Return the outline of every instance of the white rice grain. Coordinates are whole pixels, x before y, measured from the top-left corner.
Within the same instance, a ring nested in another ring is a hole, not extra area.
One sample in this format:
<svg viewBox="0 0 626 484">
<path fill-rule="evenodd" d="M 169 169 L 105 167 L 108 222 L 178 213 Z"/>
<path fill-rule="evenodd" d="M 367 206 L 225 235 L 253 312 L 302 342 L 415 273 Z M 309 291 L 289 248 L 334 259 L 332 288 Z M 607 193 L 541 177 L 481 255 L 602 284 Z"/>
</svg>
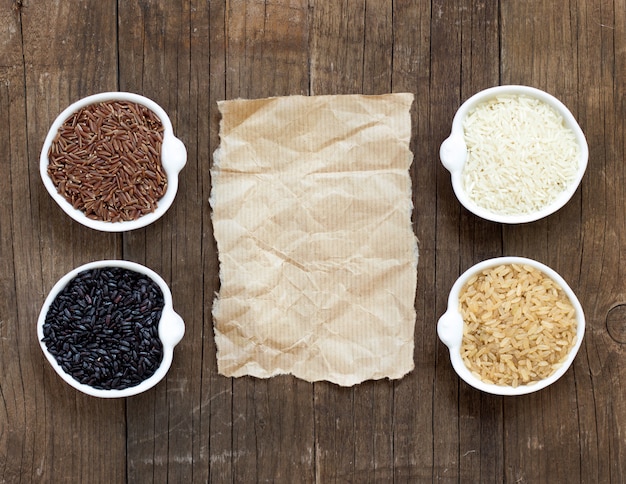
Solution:
<svg viewBox="0 0 626 484">
<path fill-rule="evenodd" d="M 480 104 L 464 120 L 464 134 L 468 155 L 463 172 L 463 183 L 468 195 L 476 204 L 495 213 L 504 214 L 522 214 L 534 212 L 548 205 L 574 181 L 577 173 L 580 150 L 573 131 L 565 126 L 563 117 L 545 102 L 523 95 L 503 95 Z"/>
</svg>

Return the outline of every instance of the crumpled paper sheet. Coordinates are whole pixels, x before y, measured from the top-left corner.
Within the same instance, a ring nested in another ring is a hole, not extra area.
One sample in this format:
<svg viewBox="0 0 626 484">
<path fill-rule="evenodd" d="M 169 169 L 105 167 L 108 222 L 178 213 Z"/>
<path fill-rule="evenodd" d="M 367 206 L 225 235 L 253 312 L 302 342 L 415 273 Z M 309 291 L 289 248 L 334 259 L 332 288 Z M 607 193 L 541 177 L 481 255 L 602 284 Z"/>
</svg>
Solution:
<svg viewBox="0 0 626 484">
<path fill-rule="evenodd" d="M 211 198 L 212 218 L 219 256 L 221 286 L 212 307 L 219 374 L 231 377 L 247 375 L 263 378 L 286 373 L 311 382 L 325 380 L 347 387 L 371 379 L 399 379 L 413 369 L 416 285 L 418 249 L 411 223 L 412 202 L 409 169 L 413 158 L 410 148 L 412 94 L 379 95 L 295 96 L 253 100 L 232 100 L 217 103 L 221 113 L 220 146 L 213 157 Z"/>
</svg>

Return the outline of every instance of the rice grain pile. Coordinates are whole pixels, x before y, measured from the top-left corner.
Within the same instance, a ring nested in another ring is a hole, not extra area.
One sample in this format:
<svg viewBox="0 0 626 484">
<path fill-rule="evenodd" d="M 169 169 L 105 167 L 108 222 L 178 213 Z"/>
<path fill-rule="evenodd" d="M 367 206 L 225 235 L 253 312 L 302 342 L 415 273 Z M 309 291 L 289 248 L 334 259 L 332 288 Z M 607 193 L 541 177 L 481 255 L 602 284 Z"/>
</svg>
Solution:
<svg viewBox="0 0 626 484">
<path fill-rule="evenodd" d="M 59 193 L 75 208 L 83 211 L 88 218 L 109 222 L 128 221 L 135 220 L 155 210 L 159 199 L 163 197 L 167 188 L 167 178 L 161 163 L 161 150 L 164 128 L 158 116 L 148 108 L 137 103 L 122 101 L 113 101 L 92 104 L 73 114 L 60 128 L 49 150 L 48 173 Z"/>
<path fill-rule="evenodd" d="M 48 310 L 43 328 L 45 346 L 65 372 L 81 383 L 100 389 L 123 389 L 135 386 L 153 375 L 161 364 L 163 357 L 163 346 L 158 333 L 158 328 L 164 305 L 163 293 L 157 283 L 144 274 L 118 267 L 107 267 L 83 271 L 70 281 L 52 302 Z"/>
<path fill-rule="evenodd" d="M 539 270 L 528 265 L 507 264 L 487 269 L 472 277 L 461 291 L 459 298 L 459 309 L 464 321 L 464 332 L 461 347 L 461 356 L 465 364 L 475 376 L 486 383 L 516 387 L 520 385 L 528 385 L 548 377 L 562 365 L 577 338 L 577 325 L 574 307 L 566 294 L 558 284 Z"/>
<path fill-rule="evenodd" d="M 554 109 L 543 101 L 523 95 L 502 95 L 480 104 L 464 120 L 464 136 L 468 151 L 468 155 L 462 175 L 465 189 L 471 199 L 478 205 L 494 213 L 516 215 L 534 212 L 552 203 L 575 179 L 578 167 L 580 149 L 572 130 L 565 126 L 563 117 Z"/>
</svg>

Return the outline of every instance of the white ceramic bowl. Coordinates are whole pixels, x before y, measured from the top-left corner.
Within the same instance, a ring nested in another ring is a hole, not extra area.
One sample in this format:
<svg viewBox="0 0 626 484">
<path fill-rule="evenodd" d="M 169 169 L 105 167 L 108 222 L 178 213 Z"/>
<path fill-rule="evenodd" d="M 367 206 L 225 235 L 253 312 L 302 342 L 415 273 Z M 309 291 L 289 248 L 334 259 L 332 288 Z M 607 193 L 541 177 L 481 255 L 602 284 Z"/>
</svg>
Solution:
<svg viewBox="0 0 626 484">
<path fill-rule="evenodd" d="M 437 332 L 441 341 L 448 347 L 452 366 L 461 379 L 476 389 L 489 393 L 499 395 L 520 395 L 535 392 L 549 386 L 560 378 L 570 367 L 581 345 L 585 331 L 585 319 L 582 307 L 576 295 L 561 276 L 552 269 L 534 260 L 520 257 L 501 257 L 483 261 L 470 268 L 459 277 L 450 291 L 447 310 L 438 321 Z M 459 311 L 459 294 L 463 287 L 472 276 L 484 270 L 503 264 L 512 264 L 529 265 L 541 271 L 555 281 L 568 296 L 576 311 L 577 329 L 577 338 L 566 359 L 560 367 L 549 377 L 529 385 L 520 385 L 516 387 L 490 384 L 484 382 L 472 374 L 463 361 L 460 352 L 463 336 L 464 322 Z"/>
<path fill-rule="evenodd" d="M 72 104 L 59 114 L 53 123 L 45 139 L 40 158 L 40 172 L 44 185 L 51 196 L 56 202 L 71 218 L 84 225 L 93 229 L 106 232 L 119 232 L 132 230 L 143 227 L 159 219 L 169 208 L 173 202 L 178 189 L 178 177 L 187 160 L 187 151 L 182 141 L 174 136 L 171 122 L 167 114 L 160 106 L 150 99 L 133 93 L 121 92 L 105 92 L 86 97 Z M 93 103 L 121 100 L 141 104 L 153 111 L 160 119 L 164 128 L 161 156 L 162 165 L 167 176 L 167 189 L 164 195 L 158 202 L 156 210 L 137 219 L 130 221 L 110 222 L 90 219 L 80 210 L 74 208 L 57 190 L 47 173 L 49 149 L 60 128 L 66 120 L 76 112 Z"/>
<path fill-rule="evenodd" d="M 54 286 L 48 295 L 43 305 L 38 319 L 37 332 L 40 345 L 46 358 L 60 377 L 71 386 L 84 393 L 93 396 L 103 398 L 118 398 L 132 396 L 143 392 L 153 387 L 163 379 L 171 366 L 174 348 L 181 340 L 185 331 L 185 326 L 181 317 L 174 311 L 171 292 L 164 280 L 156 273 L 143 265 L 132 262 L 120 260 L 100 260 L 83 265 L 74 269 L 61 278 Z M 164 304 L 160 321 L 158 327 L 158 334 L 163 346 L 163 358 L 160 365 L 152 376 L 144 380 L 138 385 L 117 390 L 98 389 L 82 383 L 64 371 L 55 358 L 48 350 L 43 340 L 44 336 L 44 325 L 47 313 L 52 303 L 60 292 L 65 288 L 70 281 L 83 271 L 102 267 L 118 267 L 130 270 L 146 275 L 158 284 L 163 294 Z"/>
<path fill-rule="evenodd" d="M 541 90 L 527 86 L 511 85 L 494 87 L 478 92 L 463 103 L 454 116 L 450 135 L 442 144 L 440 148 L 440 158 L 443 165 L 451 174 L 451 180 L 454 192 L 459 202 L 474 214 L 484 219 L 496 222 L 511 224 L 517 224 L 535 221 L 548 216 L 564 206 L 571 198 L 577 189 L 585 173 L 588 161 L 588 146 L 585 136 L 573 115 L 564 104 L 553 96 Z M 462 178 L 463 169 L 467 156 L 467 148 L 464 138 L 464 131 L 463 124 L 466 117 L 477 105 L 499 95 L 524 95 L 545 102 L 559 113 L 565 121 L 565 125 L 574 133 L 580 149 L 579 168 L 574 181 L 549 204 L 536 212 L 512 215 L 496 213 L 480 206 L 469 197 L 465 190 Z"/>
</svg>

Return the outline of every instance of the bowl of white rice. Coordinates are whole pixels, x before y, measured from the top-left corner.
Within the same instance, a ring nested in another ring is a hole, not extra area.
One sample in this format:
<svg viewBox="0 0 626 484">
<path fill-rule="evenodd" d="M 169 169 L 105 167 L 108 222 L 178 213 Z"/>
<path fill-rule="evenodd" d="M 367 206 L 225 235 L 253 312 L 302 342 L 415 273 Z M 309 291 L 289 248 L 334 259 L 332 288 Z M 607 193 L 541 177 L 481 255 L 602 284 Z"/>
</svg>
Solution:
<svg viewBox="0 0 626 484">
<path fill-rule="evenodd" d="M 466 270 L 457 280 L 450 291 L 447 310 L 438 321 L 437 332 L 440 339 L 449 349 L 451 364 L 460 378 L 476 389 L 496 395 L 521 395 L 541 390 L 558 380 L 570 367 L 581 345 L 585 330 L 585 316 L 579 300 L 564 279 L 552 269 L 535 260 L 519 257 L 500 257 L 483 261 Z"/>
<path fill-rule="evenodd" d="M 527 86 L 505 85 L 490 88 L 477 93 L 464 102 L 455 114 L 450 135 L 440 146 L 440 160 L 450 173 L 454 192 L 460 203 L 477 216 L 495 222 L 514 224 L 536 221 L 557 211 L 571 199 L 583 178 L 588 162 L 588 146 L 583 132 L 569 109 L 555 97 L 541 90 Z"/>
</svg>

